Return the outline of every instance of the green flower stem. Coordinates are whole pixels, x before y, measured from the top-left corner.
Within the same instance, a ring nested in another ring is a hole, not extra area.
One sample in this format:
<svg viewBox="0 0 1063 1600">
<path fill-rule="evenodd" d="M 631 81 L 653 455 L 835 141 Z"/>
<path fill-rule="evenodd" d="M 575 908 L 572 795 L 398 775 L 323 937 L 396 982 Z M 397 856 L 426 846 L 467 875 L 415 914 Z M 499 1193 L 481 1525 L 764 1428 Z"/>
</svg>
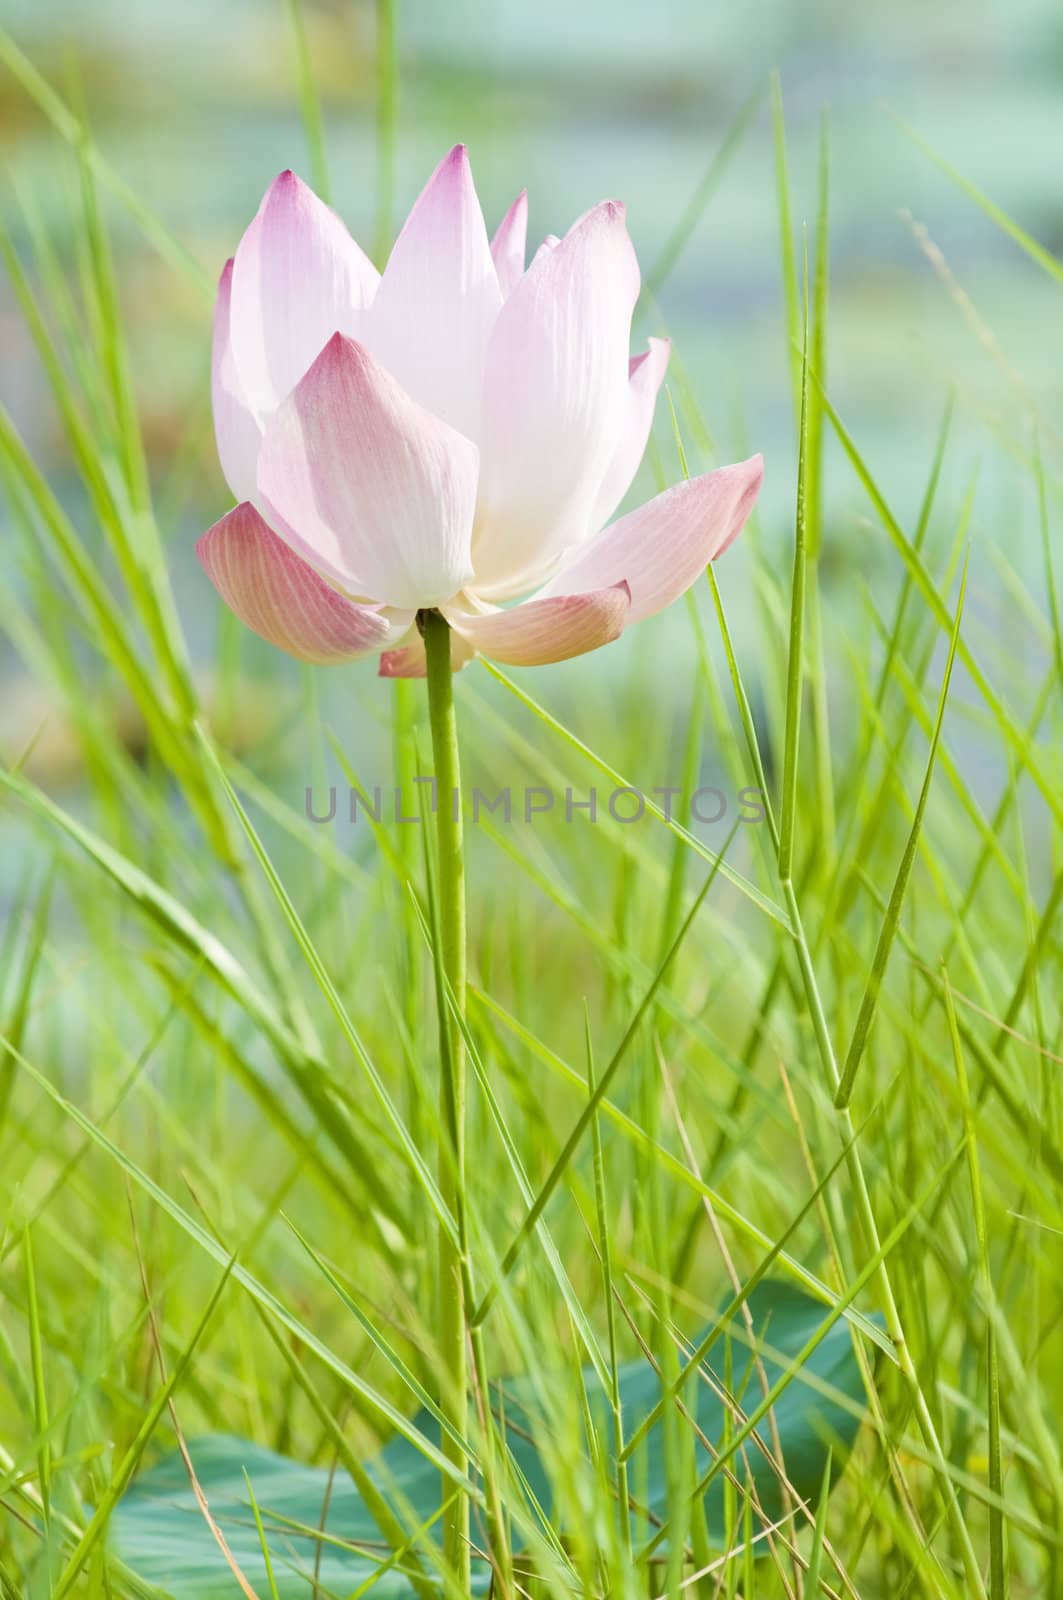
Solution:
<svg viewBox="0 0 1063 1600">
<path fill-rule="evenodd" d="M 466 991 L 466 927 L 463 828 L 460 800 L 460 766 L 452 680 L 450 627 L 440 613 L 431 610 L 418 618 L 426 650 L 428 695 L 436 787 L 437 852 L 439 923 L 443 966 L 457 1010 L 464 1016 Z M 444 1004 L 440 1013 L 440 1116 L 441 1120 L 440 1189 L 444 1201 L 459 1223 L 458 1236 L 463 1238 L 464 1180 L 465 1056 L 463 1035 L 457 1022 Z M 468 1390 L 465 1299 L 460 1249 L 441 1227 L 439 1238 L 439 1336 L 448 1392 L 441 1398 L 459 1439 L 467 1436 Z M 447 1506 L 443 1520 L 444 1556 L 462 1593 L 470 1592 L 469 1500 L 444 1477 Z M 464 1473 L 468 1465 L 462 1448 L 445 1434 L 441 1446 L 448 1459 Z"/>
</svg>

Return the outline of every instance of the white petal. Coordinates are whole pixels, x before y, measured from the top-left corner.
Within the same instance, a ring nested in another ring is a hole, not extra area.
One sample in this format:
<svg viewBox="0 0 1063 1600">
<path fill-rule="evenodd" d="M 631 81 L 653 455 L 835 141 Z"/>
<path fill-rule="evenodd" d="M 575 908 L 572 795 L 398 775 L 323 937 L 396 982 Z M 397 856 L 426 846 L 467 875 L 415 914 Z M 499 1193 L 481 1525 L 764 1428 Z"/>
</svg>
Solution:
<svg viewBox="0 0 1063 1600">
<path fill-rule="evenodd" d="M 630 322 L 639 284 L 638 268 L 619 204 L 608 201 L 587 214 L 554 249 L 541 249 L 501 310 L 491 339 L 485 376 L 481 484 L 474 541 L 475 593 L 495 599 L 518 593 L 544 574 L 560 551 L 585 537 L 595 498 L 616 446 L 627 392 Z"/>
<path fill-rule="evenodd" d="M 294 388 L 334 332 L 359 333 L 362 311 L 372 300 L 379 276 L 335 213 L 290 171 L 280 174 L 267 192 L 257 214 L 243 236 L 234 259 L 231 298 L 231 335 L 236 367 L 247 398 L 263 421 Z"/>
<path fill-rule="evenodd" d="M 233 263 L 231 259 L 224 269 L 219 283 L 215 305 L 212 348 L 212 406 L 218 454 L 227 483 L 237 501 L 253 500 L 257 491 L 256 472 L 262 427 L 248 402 L 235 367 L 230 338 L 230 306 Z"/>
<path fill-rule="evenodd" d="M 670 352 L 670 341 L 650 338 L 648 352 L 631 360 L 624 420 L 619 442 L 599 488 L 589 521 L 589 534 L 597 533 L 615 512 L 633 482 L 646 448 L 652 425 L 657 396 L 667 368 Z"/>
<path fill-rule="evenodd" d="M 477 479 L 478 451 L 470 441 L 412 400 L 363 347 L 337 333 L 267 425 L 259 458 L 258 487 L 269 520 L 300 555 L 352 593 L 404 609 L 434 606 L 461 590 L 470 573 L 469 549 Z"/>
<path fill-rule="evenodd" d="M 494 262 L 503 299 L 508 296 L 525 271 L 525 264 L 528 211 L 527 191 L 525 189 L 514 201 L 502 220 L 491 242 L 491 253 Z"/>
<path fill-rule="evenodd" d="M 413 398 L 472 439 L 479 437 L 483 370 L 489 335 L 501 304 L 502 297 L 465 148 L 459 145 L 442 161 L 412 209 L 391 253 L 363 337 L 377 359 L 393 374 Z"/>
<path fill-rule="evenodd" d="M 554 234 L 548 234 L 544 238 L 538 248 L 532 261 L 533 268 L 543 258 L 552 253 L 561 242 L 560 237 Z"/>
</svg>

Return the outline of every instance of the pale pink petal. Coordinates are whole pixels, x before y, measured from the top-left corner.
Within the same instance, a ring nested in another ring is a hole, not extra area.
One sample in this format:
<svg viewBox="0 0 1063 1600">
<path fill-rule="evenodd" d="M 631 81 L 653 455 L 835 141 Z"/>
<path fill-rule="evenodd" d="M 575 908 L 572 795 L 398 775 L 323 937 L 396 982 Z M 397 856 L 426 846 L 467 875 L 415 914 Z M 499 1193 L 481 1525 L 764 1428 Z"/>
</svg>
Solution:
<svg viewBox="0 0 1063 1600">
<path fill-rule="evenodd" d="M 470 574 L 469 547 L 476 492 L 478 452 L 472 443 L 415 402 L 361 345 L 338 334 L 330 340 L 304 378 L 267 424 L 259 457 L 258 486 L 266 516 L 300 554 L 348 591 L 400 608 L 432 607 L 462 589 Z"/>
<path fill-rule="evenodd" d="M 588 652 L 616 639 L 625 627 L 630 599 L 628 586 L 622 582 L 608 588 L 550 598 L 535 597 L 513 607 L 473 616 L 450 606 L 442 608 L 454 631 L 476 652 L 510 665 L 533 666 L 562 661 Z"/>
<path fill-rule="evenodd" d="M 680 483 L 608 527 L 571 559 L 541 592 L 545 595 L 573 595 L 623 581 L 630 586 L 631 604 L 627 620 L 632 623 L 663 609 L 677 599 L 736 538 L 756 501 L 763 475 L 762 456 L 756 457 Z"/>
<path fill-rule="evenodd" d="M 402 647 L 385 651 L 380 659 L 379 676 L 387 678 L 422 678 L 426 676 L 427 665 L 423 639 L 418 632 L 413 632 Z M 451 635 L 451 663 L 453 671 L 458 671 L 473 658 L 475 651 L 460 635 L 452 630 Z"/>
<path fill-rule="evenodd" d="M 646 448 L 652 425 L 657 396 L 667 369 L 670 352 L 670 341 L 650 338 L 648 351 L 630 361 L 626 411 L 619 442 L 600 486 L 589 520 L 589 533 L 596 533 L 615 512 L 633 482 Z"/>
<path fill-rule="evenodd" d="M 235 367 L 230 340 L 230 305 L 233 262 L 230 258 L 221 276 L 215 304 L 212 347 L 212 405 L 218 455 L 228 485 L 237 500 L 251 500 L 256 492 L 256 468 L 262 428 L 248 402 Z"/>
<path fill-rule="evenodd" d="M 248 627 L 274 645 L 301 659 L 321 664 L 350 660 L 382 649 L 412 618 L 384 614 L 356 603 L 336 591 L 274 533 L 250 504 L 243 502 L 215 524 L 197 541 L 196 552 L 203 568 L 226 604 Z"/>
<path fill-rule="evenodd" d="M 418 636 L 408 644 L 382 653 L 379 664 L 378 675 L 384 678 L 424 678 L 426 674 L 426 659 L 423 640 Z"/>
<path fill-rule="evenodd" d="M 290 170 L 275 179 L 237 249 L 232 277 L 231 334 L 235 364 L 246 396 L 263 421 L 291 391 L 334 332 L 360 333 L 363 309 L 370 304 L 380 278 L 338 217 Z"/>
<path fill-rule="evenodd" d="M 492 336 L 485 375 L 481 483 L 474 548 L 475 591 L 496 600 L 521 591 L 547 572 L 557 554 L 587 536 L 590 513 L 619 436 L 627 394 L 630 321 L 639 286 L 638 268 L 619 203 L 605 202 L 586 215 L 555 248 L 540 251 L 500 311 Z"/>
<path fill-rule="evenodd" d="M 536 265 L 540 260 L 554 251 L 561 242 L 560 237 L 554 234 L 548 234 L 544 238 L 536 251 L 532 261 L 532 266 Z"/>
<path fill-rule="evenodd" d="M 465 147 L 457 146 L 439 165 L 412 209 L 392 251 L 375 298 L 364 339 L 371 351 L 417 401 L 472 438 L 479 437 L 483 370 L 488 340 L 502 297 Z"/>
<path fill-rule="evenodd" d="M 491 242 L 491 253 L 494 262 L 503 299 L 508 296 L 525 270 L 526 241 L 528 214 L 527 190 L 516 198 L 503 218 Z"/>
</svg>

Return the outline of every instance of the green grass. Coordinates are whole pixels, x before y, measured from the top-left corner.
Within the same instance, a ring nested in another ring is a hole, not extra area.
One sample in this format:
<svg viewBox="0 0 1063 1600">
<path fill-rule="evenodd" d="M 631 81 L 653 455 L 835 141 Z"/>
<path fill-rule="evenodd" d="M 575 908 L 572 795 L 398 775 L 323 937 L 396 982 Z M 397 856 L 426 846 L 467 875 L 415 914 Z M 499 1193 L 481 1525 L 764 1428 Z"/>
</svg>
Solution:
<svg viewBox="0 0 1063 1600">
<path fill-rule="evenodd" d="M 824 123 L 814 197 L 792 195 L 781 87 L 771 92 L 782 292 L 777 337 L 795 408 L 791 532 L 784 562 L 759 526 L 690 598 L 593 663 L 516 678 L 475 664 L 455 684 L 466 787 L 601 791 L 599 818 L 466 816 L 470 983 L 462 1017 L 438 951 L 438 863 L 417 829 L 386 820 L 345 831 L 306 820 L 304 784 L 401 785 L 409 806 L 430 745 L 424 686 L 381 684 L 368 665 L 348 670 L 344 694 L 383 732 L 374 755 L 322 706 L 315 680 L 222 624 L 216 660 L 194 667 L 170 579 L 176 534 L 160 507 L 193 492 L 197 455 L 161 475 L 146 451 L 109 227 L 130 219 L 209 320 L 204 272 L 114 172 L 76 111 L 5 38 L 0 58 L 57 131 L 56 167 L 70 166 L 77 250 L 62 257 L 32 206 L 2 252 L 65 447 L 65 479 L 44 472 L 13 415 L 0 414 L 0 489 L 18 599 L 3 615 L 11 647 L 70 724 L 75 782 L 51 781 L 34 739 L 1 778 L 6 846 L 20 856 L 0 962 L 0 1595 L 158 1595 L 115 1551 L 108 1526 L 131 1481 L 186 1438 L 231 1433 L 330 1474 L 331 1493 L 357 1493 L 380 1534 L 363 1592 L 455 1595 L 418 1496 L 422 1468 L 470 1493 L 476 1532 L 489 1527 L 500 1587 L 546 1595 L 1047 1597 L 1063 1592 L 1063 1472 L 1059 1457 L 1063 1071 L 1063 653 L 1054 546 L 1063 474 L 1043 440 L 1020 466 L 1039 512 L 1044 581 L 1031 593 L 1012 539 L 986 549 L 977 480 L 954 440 L 955 395 L 941 393 L 942 427 L 912 471 L 927 485 L 910 530 L 895 511 L 910 485 L 882 482 L 830 392 L 829 129 Z M 652 801 L 637 826 L 609 819 L 604 793 L 668 776 L 764 792 L 764 820 L 705 827 Z M 696 412 L 681 353 L 650 453 L 663 482 L 703 468 L 729 420 Z M 464 1274 L 471 1324 L 468 1418 L 455 1427 L 436 1315 L 439 1228 Z M 783 1404 L 808 1390 L 839 1404 L 858 1432 L 852 1452 L 819 1438 L 804 1504 L 778 1431 Z M 380 5 L 378 255 L 394 221 L 396 11 Z M 439 1008 L 468 1069 L 467 1172 L 456 1193 L 438 1101 Z M 287 1593 L 280 1508 L 236 1468 L 247 1495 L 241 1548 L 262 1558 L 261 1596 Z M 653 319 L 666 278 L 764 99 L 756 92 L 731 126 L 652 275 Z M 820 1304 L 789 1355 L 750 1316 L 782 1278 Z M 293 0 L 294 80 L 318 177 L 329 169 L 303 11 Z M 1060 268 L 997 204 L 957 178 L 1033 272 Z M 662 1511 L 648 1522 L 642 1442 L 660 1424 Z M 307 1527 L 309 1593 L 327 1594 L 331 1536 Z M 824 489 L 828 471 L 868 526 L 833 528 Z M 705 1385 L 721 1418 L 707 1469 L 695 1451 Z M 640 1413 L 622 1400 L 635 1357 L 656 1385 Z M 534 1454 L 524 1449 L 514 1395 L 548 1422 Z M 370 1468 L 388 1442 L 407 1453 L 392 1483 Z M 842 1348 L 859 1379 L 853 1399 L 824 1359 Z M 773 1519 L 749 1486 L 767 1475 L 780 1504 Z M 240 1592 L 219 1548 L 219 1594 Z M 817 221 L 804 242 L 793 221 L 807 204 Z"/>
</svg>

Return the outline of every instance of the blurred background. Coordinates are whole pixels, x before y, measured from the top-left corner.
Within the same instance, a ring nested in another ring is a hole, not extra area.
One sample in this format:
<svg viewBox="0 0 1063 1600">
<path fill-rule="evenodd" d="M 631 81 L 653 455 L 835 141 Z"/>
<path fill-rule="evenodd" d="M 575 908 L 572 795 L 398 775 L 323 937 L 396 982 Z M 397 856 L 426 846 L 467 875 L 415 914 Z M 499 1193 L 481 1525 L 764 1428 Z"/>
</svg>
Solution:
<svg viewBox="0 0 1063 1600">
<path fill-rule="evenodd" d="M 208 397 L 213 286 L 271 180 L 286 166 L 323 185 L 300 84 L 320 93 L 330 199 L 378 264 L 427 176 L 453 142 L 467 142 L 489 230 L 522 187 L 530 190 L 531 248 L 604 196 L 622 197 L 644 274 L 632 345 L 671 335 L 669 393 L 692 472 L 762 450 L 767 477 L 755 520 L 715 569 L 776 798 L 786 700 L 797 456 L 771 84 L 776 69 L 786 114 L 793 256 L 815 262 L 823 148 L 828 152 L 830 285 L 825 387 L 889 509 L 912 537 L 950 402 L 952 428 L 922 552 L 937 606 L 918 594 L 894 625 L 904 559 L 828 422 L 823 429 L 822 549 L 810 568 L 794 859 L 834 1043 L 852 1032 L 923 776 L 965 549 L 971 551 L 962 641 L 993 687 L 980 692 L 957 661 L 909 902 L 859 1089 L 884 1110 L 859 1124 L 883 1229 L 948 1173 L 957 1225 L 913 1228 L 898 1256 L 907 1327 L 940 1398 L 954 1463 L 981 1475 L 982 1253 L 955 1158 L 964 1116 L 932 984 L 942 953 L 986 1035 L 979 1138 L 989 1154 L 998 1291 L 1011 1326 L 1004 1448 L 1057 1486 L 1059 1220 L 1048 1186 L 1063 1172 L 1059 953 L 1062 628 L 1049 591 L 1034 461 L 1044 458 L 1048 529 L 1063 527 L 1063 10 L 1056 0 L 967 0 L 963 7 L 839 0 L 177 0 L 0 0 L 0 437 L 0 769 L 23 765 L 29 803 L 0 800 L 0 1010 L 48 1078 L 33 1086 L 0 1051 L 0 1307 L 23 1302 L 18 1228 L 4 1226 L 5 1187 L 45 1240 L 45 1322 L 81 1394 L 88 1325 L 121 1382 L 69 1447 L 80 1480 L 80 1442 L 134 1437 L 152 1370 L 121 1182 L 42 1093 L 46 1080 L 99 1117 L 169 1193 L 204 1195 L 233 1237 L 261 1240 L 262 1273 L 350 1356 L 348 1313 L 270 1221 L 294 1147 L 292 1215 L 337 1260 L 362 1225 L 300 1142 L 329 1119 L 289 1093 L 289 1051 L 261 1023 L 260 991 L 298 1037 L 315 1033 L 373 1159 L 350 1161 L 358 1207 L 410 1184 L 314 979 L 282 921 L 191 726 L 198 706 L 328 969 L 420 1139 L 432 1130 L 424 1090 L 434 1052 L 428 964 L 405 886 L 420 879 L 422 829 L 353 830 L 346 818 L 347 767 L 369 791 L 428 766 L 421 685 L 403 698 L 366 663 L 320 672 L 276 652 L 228 615 L 194 559 L 194 539 L 232 504 L 216 460 Z M 661 827 L 573 829 L 555 815 L 549 825 L 469 828 L 471 972 L 546 1052 L 479 1019 L 535 1183 L 577 1113 L 548 1062 L 585 1060 L 585 995 L 596 1041 L 620 1038 L 704 865 Z M 740 828 L 727 862 L 753 881 L 715 883 L 661 1014 L 705 1170 L 771 1238 L 789 1238 L 795 1199 L 835 1155 L 837 1131 L 783 912 L 773 911 L 779 867 L 766 827 Z M 585 661 L 513 676 L 632 785 L 719 786 L 730 806 L 696 833 L 722 851 L 751 767 L 707 582 Z M 457 682 L 466 788 L 594 782 L 591 763 L 477 664 Z M 208 1356 L 189 1419 L 322 1457 L 319 1430 L 262 1340 L 248 1304 Z M 655 1163 L 627 1142 L 611 1147 L 619 1233 L 635 1259 L 714 1295 L 720 1267 L 699 1201 L 655 1214 Z M 357 1254 L 363 1285 L 379 1306 L 426 1293 L 427 1213 L 415 1195 L 406 1234 Z M 206 1296 L 208 1260 L 160 1218 L 145 1235 L 170 1328 L 192 1327 Z M 838 1228 L 853 1283 L 869 1255 L 848 1191 L 830 1189 L 831 1226 L 809 1210 L 798 1252 L 831 1276 Z M 524 1216 L 481 1102 L 470 1146 L 499 1239 Z M 1032 1598 L 1058 1592 L 1058 1508 L 1034 1484 L 1015 1499 L 1044 1519 L 1044 1555 L 1011 1532 Z M 649 1043 L 617 1092 L 638 1129 L 672 1125 Z M 665 397 L 630 504 L 651 496 L 683 470 Z M 254 979 L 253 1004 L 220 999 L 198 960 L 213 939 L 234 952 Z M 579 1207 L 565 1205 L 559 1249 L 593 1305 L 600 1279 Z M 912 1594 L 904 1548 L 938 1536 L 940 1508 L 928 1490 L 921 1523 L 863 1594 Z M 54 802 L 133 865 L 122 895 L 47 807 Z M 124 336 L 163 552 L 159 570 L 121 374 Z M 342 788 L 333 829 L 304 824 L 306 786 L 327 815 L 327 785 Z M 0 1380 L 0 1433 L 28 1430 L 33 1398 L 9 1403 Z M 168 573 L 199 696 L 170 644 Z M 144 897 L 145 880 L 198 920 L 203 938 Z M 83 116 L 104 230 L 75 155 Z M 847 1499 L 837 1525 L 862 1550 L 866 1536 Z M 116 315 L 107 312 L 105 229 L 113 248 Z M 932 1482 L 898 1430 L 902 1470 Z"/>
<path fill-rule="evenodd" d="M 738 8 L 689 0 L 419 4 L 398 2 L 390 44 L 370 0 L 308 0 L 303 9 L 312 72 L 322 94 L 333 203 L 378 259 L 437 158 L 456 140 L 467 141 L 490 229 L 521 186 L 530 189 L 532 244 L 606 194 L 623 197 L 647 281 L 635 338 L 667 330 L 676 344 L 672 380 L 693 469 L 761 448 L 769 461 L 760 534 L 787 569 L 793 520 L 794 450 L 768 77 L 779 68 L 786 111 L 797 252 L 803 222 L 814 237 L 821 119 L 829 119 L 831 297 L 828 391 L 902 522 L 912 527 L 949 389 L 958 403 L 940 516 L 950 532 L 975 471 L 973 608 L 1024 669 L 1027 634 L 999 611 L 992 546 L 1000 540 L 1036 594 L 1044 589 L 1029 459 L 1035 429 L 1049 460 L 1061 445 L 1058 290 L 911 137 L 917 134 L 1050 249 L 1063 237 L 1063 13 L 1048 0 L 969 0 L 962 10 L 902 2 L 887 8 L 776 0 Z M 291 15 L 282 0 L 94 0 L 6 0 L 2 15 L 16 48 L 73 104 L 82 103 L 103 159 L 198 264 L 198 276 L 159 255 L 125 206 L 108 197 L 124 322 L 183 622 L 203 669 L 214 657 L 221 610 L 192 558 L 192 539 L 229 504 L 212 447 L 207 388 L 212 283 L 273 176 L 286 165 L 314 178 L 301 112 Z M 0 214 L 17 247 L 25 236 L 24 201 L 38 211 L 61 257 L 73 259 L 79 227 L 76 170 L 62 138 L 9 67 L 0 63 L 0 117 L 5 155 Z M 862 595 L 895 586 L 899 566 L 850 471 L 829 439 L 822 578 L 830 622 L 859 627 Z M 0 280 L 0 395 L 49 479 L 76 504 L 76 489 L 37 356 L 6 281 Z M 5 644 L 0 752 L 9 760 L 42 725 L 42 691 Z M 690 644 L 661 618 L 593 663 L 592 676 L 612 673 L 622 656 L 652 679 Z M 377 696 L 369 666 L 356 674 L 318 674 L 323 698 L 374 722 Z M 680 470 L 663 403 L 655 429 L 658 449 L 632 494 L 642 498 Z M 265 685 L 297 685 L 298 667 L 245 636 L 238 644 Z M 739 624 L 751 602 L 739 546 L 722 575 Z M 53 718 L 39 748 L 62 765 L 62 737 Z M 667 678 L 668 692 L 683 706 L 683 679 Z M 563 668 L 549 682 L 564 695 Z"/>
</svg>

